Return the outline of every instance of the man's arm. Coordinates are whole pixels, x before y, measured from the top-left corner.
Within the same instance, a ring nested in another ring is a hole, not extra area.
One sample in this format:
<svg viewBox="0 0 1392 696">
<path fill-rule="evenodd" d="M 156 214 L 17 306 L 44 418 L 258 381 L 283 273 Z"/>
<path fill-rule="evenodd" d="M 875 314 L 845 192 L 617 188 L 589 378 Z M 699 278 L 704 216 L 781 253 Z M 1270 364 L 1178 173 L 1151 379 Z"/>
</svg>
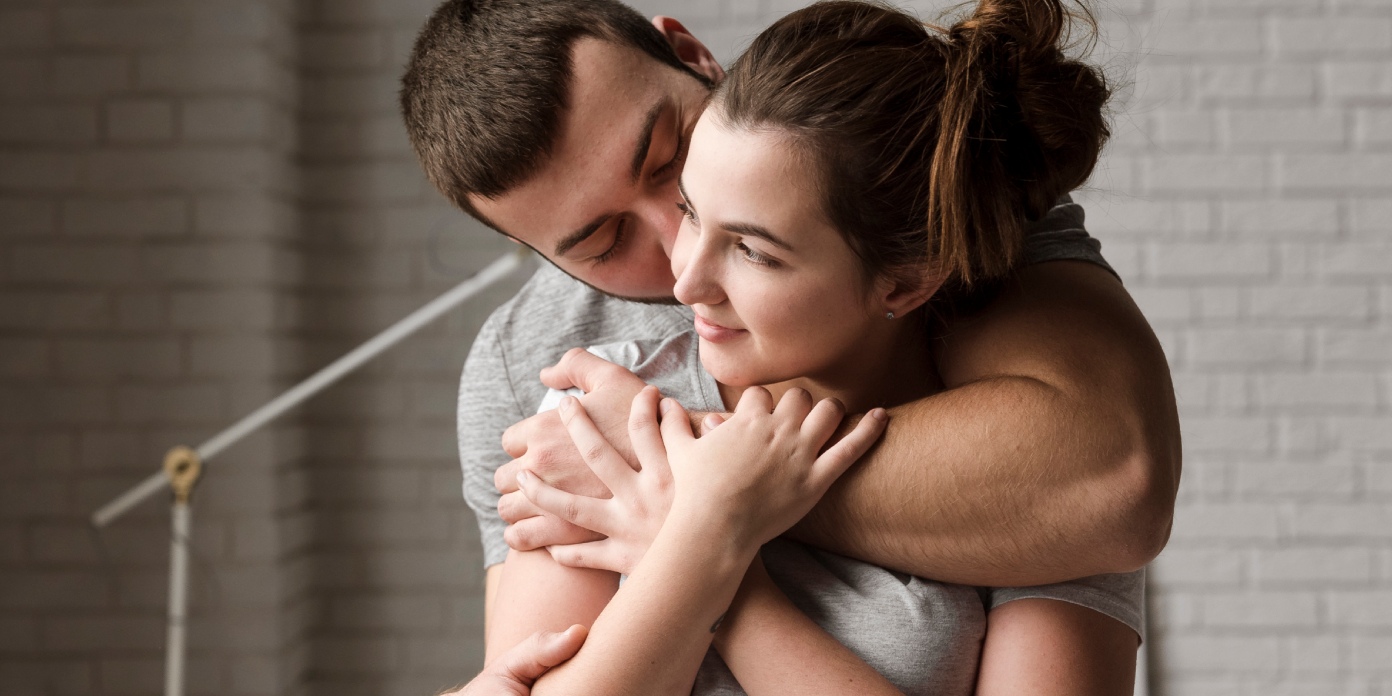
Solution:
<svg viewBox="0 0 1392 696">
<path fill-rule="evenodd" d="M 1083 262 L 1060 261 L 1031 265 L 982 311 L 954 321 L 942 334 L 936 357 L 946 391 L 892 410 L 892 424 L 877 447 L 842 479 L 790 535 L 804 542 L 905 572 L 949 582 L 997 586 L 1045 584 L 1094 574 L 1135 570 L 1156 556 L 1168 537 L 1180 466 L 1178 419 L 1167 364 L 1154 334 L 1119 282 L 1102 268 Z"/>
</svg>

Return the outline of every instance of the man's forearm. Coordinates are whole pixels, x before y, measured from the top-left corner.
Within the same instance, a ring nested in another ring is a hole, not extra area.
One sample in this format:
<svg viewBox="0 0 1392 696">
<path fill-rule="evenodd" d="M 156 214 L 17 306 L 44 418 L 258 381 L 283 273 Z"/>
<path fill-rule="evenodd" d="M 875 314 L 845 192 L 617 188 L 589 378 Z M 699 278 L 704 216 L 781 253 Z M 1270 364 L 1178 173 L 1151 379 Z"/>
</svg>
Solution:
<svg viewBox="0 0 1392 696">
<path fill-rule="evenodd" d="M 1167 365 L 1152 332 L 1116 281 L 1099 269 L 1050 263 L 1023 273 L 1019 286 L 1004 294 L 977 321 L 961 322 L 948 334 L 947 351 L 938 358 L 945 382 L 956 387 L 891 411 L 891 422 L 879 446 L 847 473 L 791 535 L 802 541 L 894 569 L 942 581 L 999 586 L 1045 584 L 1099 573 L 1131 571 L 1151 560 L 1167 540 L 1178 476 L 1178 426 Z"/>
</svg>

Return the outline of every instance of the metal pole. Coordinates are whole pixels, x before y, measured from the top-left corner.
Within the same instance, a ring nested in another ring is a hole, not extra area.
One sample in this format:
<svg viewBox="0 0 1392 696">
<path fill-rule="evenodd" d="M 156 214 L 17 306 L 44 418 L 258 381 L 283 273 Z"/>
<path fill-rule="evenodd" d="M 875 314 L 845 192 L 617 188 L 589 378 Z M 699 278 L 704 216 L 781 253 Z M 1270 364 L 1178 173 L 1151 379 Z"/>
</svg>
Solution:
<svg viewBox="0 0 1392 696">
<path fill-rule="evenodd" d="M 188 599 L 189 557 L 189 536 L 191 532 L 191 508 L 186 500 L 176 500 L 171 509 L 172 518 L 171 557 L 169 585 L 165 681 L 164 696 L 184 696 L 186 654 L 187 650 L 186 623 Z"/>
<path fill-rule="evenodd" d="M 212 437 L 195 449 L 201 460 L 207 461 L 266 424 L 334 383 L 463 302 L 515 270 L 530 253 L 524 248 L 498 259 L 480 272 L 428 303 L 379 334 Z M 166 487 L 167 480 L 162 472 L 152 475 L 93 513 L 92 522 L 97 527 L 105 526 Z"/>
</svg>

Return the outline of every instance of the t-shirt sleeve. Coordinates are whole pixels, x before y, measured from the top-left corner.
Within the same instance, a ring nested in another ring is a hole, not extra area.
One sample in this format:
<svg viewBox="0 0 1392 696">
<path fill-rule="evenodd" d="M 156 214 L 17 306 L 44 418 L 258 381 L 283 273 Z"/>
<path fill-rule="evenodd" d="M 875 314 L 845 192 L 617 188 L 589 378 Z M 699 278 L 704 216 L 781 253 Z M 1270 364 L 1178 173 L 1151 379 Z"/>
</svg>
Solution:
<svg viewBox="0 0 1392 696">
<path fill-rule="evenodd" d="M 1072 200 L 1070 196 L 1064 195 L 1044 217 L 1029 226 L 1026 236 L 1024 254 L 1024 263 L 1031 264 L 1062 260 L 1086 261 L 1100 266 L 1120 279 L 1116 272 L 1102 256 L 1100 242 L 1090 236 L 1085 227 L 1085 215 L 1083 207 Z"/>
<path fill-rule="evenodd" d="M 535 409 L 524 412 L 518 403 L 511 384 L 508 364 L 494 320 L 490 320 L 482 328 L 471 349 L 462 374 L 459 392 L 456 425 L 465 500 L 476 516 L 482 544 L 485 568 L 503 562 L 508 554 L 503 535 L 506 525 L 498 514 L 497 505 L 500 497 L 493 483 L 494 471 L 511 459 L 501 448 L 501 434 L 513 424 L 530 415 Z"/>
<path fill-rule="evenodd" d="M 1130 573 L 1097 575 L 1068 582 L 1028 587 L 1000 588 L 985 588 L 983 597 L 988 612 L 1008 602 L 1023 599 L 1050 599 L 1067 602 L 1092 609 L 1117 620 L 1132 628 L 1143 640 L 1145 635 L 1144 611 L 1146 570 L 1142 569 Z"/>
</svg>

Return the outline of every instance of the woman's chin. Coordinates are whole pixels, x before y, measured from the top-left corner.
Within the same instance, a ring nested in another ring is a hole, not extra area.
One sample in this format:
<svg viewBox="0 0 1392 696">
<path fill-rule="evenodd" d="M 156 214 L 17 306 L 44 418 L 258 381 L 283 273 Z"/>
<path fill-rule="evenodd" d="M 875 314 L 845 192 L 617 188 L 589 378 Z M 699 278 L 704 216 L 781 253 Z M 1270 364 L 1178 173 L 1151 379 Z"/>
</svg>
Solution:
<svg viewBox="0 0 1392 696">
<path fill-rule="evenodd" d="M 746 366 L 738 366 L 736 362 L 708 355 L 707 351 L 701 350 L 701 361 L 704 369 L 720 384 L 733 387 L 746 387 L 764 384 L 759 375 L 751 373 Z"/>
</svg>

